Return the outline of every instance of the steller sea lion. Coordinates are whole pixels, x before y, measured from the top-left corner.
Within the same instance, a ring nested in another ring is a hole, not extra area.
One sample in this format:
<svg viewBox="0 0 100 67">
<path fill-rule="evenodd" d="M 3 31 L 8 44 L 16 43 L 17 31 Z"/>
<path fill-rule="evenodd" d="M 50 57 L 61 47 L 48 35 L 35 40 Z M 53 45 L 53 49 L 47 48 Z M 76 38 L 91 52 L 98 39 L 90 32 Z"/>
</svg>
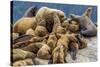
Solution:
<svg viewBox="0 0 100 67">
<path fill-rule="evenodd" d="M 92 20 L 89 18 L 91 13 L 90 12 L 92 11 L 92 9 L 89 9 L 87 10 L 88 12 L 87 13 L 85 12 L 85 14 L 82 15 L 82 16 L 74 15 L 74 14 L 71 15 L 72 20 L 74 20 L 80 23 L 79 24 L 80 24 L 80 32 L 83 36 L 92 37 L 92 36 L 96 36 L 97 35 L 97 29 L 94 23 L 92 22 Z M 89 10 L 89 11 L 88 10 Z M 90 11 L 91 10 L 91 11 Z"/>
<path fill-rule="evenodd" d="M 25 51 L 21 49 L 13 49 L 12 52 L 12 56 L 11 54 L 12 60 L 12 62 L 14 62 L 18 60 L 22 60 L 28 58 L 35 58 L 37 56 L 33 53 L 28 51 Z"/>
<path fill-rule="evenodd" d="M 20 60 L 19 60 L 13 63 L 13 66 L 22 66 L 33 65 L 34 63 L 32 59 L 30 58 L 26 58 L 28 59 Z"/>
<path fill-rule="evenodd" d="M 54 24 L 57 23 L 61 22 L 65 16 L 64 12 L 56 9 L 52 9 L 47 7 L 41 7 L 38 11 L 35 17 L 36 17 L 36 19 L 39 25 L 42 25 L 46 27 L 49 33 L 51 33 L 53 28 Z"/>
</svg>

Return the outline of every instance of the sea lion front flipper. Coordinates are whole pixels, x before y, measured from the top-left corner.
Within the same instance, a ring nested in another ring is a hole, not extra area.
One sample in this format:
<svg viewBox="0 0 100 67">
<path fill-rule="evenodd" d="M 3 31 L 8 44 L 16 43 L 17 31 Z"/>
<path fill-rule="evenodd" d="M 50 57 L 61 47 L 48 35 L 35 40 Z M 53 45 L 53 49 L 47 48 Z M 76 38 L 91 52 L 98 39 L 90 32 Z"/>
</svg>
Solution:
<svg viewBox="0 0 100 67">
<path fill-rule="evenodd" d="M 96 33 L 92 32 L 89 30 L 84 30 L 86 31 L 81 31 L 81 34 L 84 36 L 89 37 L 96 36 L 97 35 L 97 31 Z"/>
<path fill-rule="evenodd" d="M 70 54 L 73 60 L 77 59 L 76 58 L 76 55 L 77 51 L 75 50 L 73 51 L 71 51 Z"/>
<path fill-rule="evenodd" d="M 73 60 L 76 60 L 76 55 L 79 48 L 79 45 L 77 43 L 73 42 L 69 45 L 70 54 Z"/>
</svg>

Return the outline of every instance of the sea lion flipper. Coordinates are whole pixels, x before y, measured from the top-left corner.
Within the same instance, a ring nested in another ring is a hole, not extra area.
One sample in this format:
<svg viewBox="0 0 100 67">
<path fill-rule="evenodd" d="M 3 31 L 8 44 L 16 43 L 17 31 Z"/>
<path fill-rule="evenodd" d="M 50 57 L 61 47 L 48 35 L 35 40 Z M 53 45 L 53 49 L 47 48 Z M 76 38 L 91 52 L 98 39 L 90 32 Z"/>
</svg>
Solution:
<svg viewBox="0 0 100 67">
<path fill-rule="evenodd" d="M 23 17 L 34 17 L 36 14 L 37 10 L 38 10 L 36 6 L 31 6 L 33 7 L 28 8 L 25 13 Z"/>
<path fill-rule="evenodd" d="M 71 51 L 70 54 L 73 60 L 77 59 L 76 58 L 76 56 L 77 50 L 73 50 L 75 51 Z"/>
<path fill-rule="evenodd" d="M 92 12 L 92 7 L 88 7 L 86 11 L 84 12 L 82 16 L 86 16 L 90 17 Z"/>
<path fill-rule="evenodd" d="M 89 30 L 84 30 L 86 31 L 81 31 L 81 34 L 84 36 L 91 37 L 92 36 L 96 36 L 98 34 L 96 33 L 95 33 Z"/>
</svg>

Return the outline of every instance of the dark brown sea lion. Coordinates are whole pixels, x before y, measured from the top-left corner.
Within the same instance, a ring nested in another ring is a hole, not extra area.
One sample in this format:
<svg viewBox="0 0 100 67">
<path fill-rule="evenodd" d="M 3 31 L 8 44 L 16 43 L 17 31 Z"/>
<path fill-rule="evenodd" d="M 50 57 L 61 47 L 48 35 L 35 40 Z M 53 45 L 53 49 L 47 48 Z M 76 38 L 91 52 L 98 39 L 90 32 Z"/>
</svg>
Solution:
<svg viewBox="0 0 100 67">
<path fill-rule="evenodd" d="M 72 20 L 74 20 L 80 23 L 80 31 L 83 36 L 92 37 L 92 36 L 96 36 L 97 34 L 97 29 L 95 25 L 89 17 L 90 16 L 90 12 L 93 10 L 91 9 L 92 10 L 86 13 L 85 11 L 86 14 L 84 14 L 81 16 L 76 15 L 72 14 L 71 16 Z M 89 10 L 90 10 L 90 9 L 89 8 Z M 88 11 L 88 10 L 87 9 L 87 11 Z"/>
<path fill-rule="evenodd" d="M 35 16 L 37 11 L 38 11 L 38 8 L 35 6 L 31 6 L 33 7 L 28 8 L 25 13 L 23 17 L 34 17 Z"/>
<path fill-rule="evenodd" d="M 39 43 L 32 43 L 27 46 L 22 48 L 23 50 L 32 52 L 37 53 L 40 48 L 45 44 L 41 43 L 37 42 Z"/>
<path fill-rule="evenodd" d="M 25 40 L 29 40 L 34 36 L 30 35 L 22 35 L 13 40 L 13 44 L 20 42 L 27 41 Z"/>
</svg>

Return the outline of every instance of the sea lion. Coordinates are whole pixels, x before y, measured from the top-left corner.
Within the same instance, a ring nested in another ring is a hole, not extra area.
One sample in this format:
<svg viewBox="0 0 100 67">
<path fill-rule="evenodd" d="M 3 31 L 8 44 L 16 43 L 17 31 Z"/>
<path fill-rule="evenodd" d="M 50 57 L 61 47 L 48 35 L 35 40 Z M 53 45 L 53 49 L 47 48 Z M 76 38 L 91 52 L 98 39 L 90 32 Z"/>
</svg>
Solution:
<svg viewBox="0 0 100 67">
<path fill-rule="evenodd" d="M 15 24 L 13 26 L 13 32 L 15 33 L 19 33 L 20 35 L 25 34 L 26 31 L 31 28 L 32 28 L 34 31 L 37 25 L 37 21 L 36 23 L 35 17 L 23 17 L 21 18 L 15 22 Z"/>
<path fill-rule="evenodd" d="M 50 49 L 50 48 L 51 47 L 47 46 L 47 44 L 46 44 L 42 46 L 37 53 L 37 57 L 41 59 L 44 59 L 49 60 L 51 57 L 50 52 L 51 54 Z"/>
<path fill-rule="evenodd" d="M 56 63 L 64 63 L 65 62 L 64 59 L 65 61 L 65 56 L 64 49 L 63 45 L 61 46 L 62 45 L 58 46 L 53 50 L 52 55 L 52 59 L 51 63 L 55 64 Z"/>
<path fill-rule="evenodd" d="M 29 51 L 35 53 L 37 53 L 40 48 L 45 44 L 38 42 L 36 43 L 32 43 L 27 46 L 22 48 L 22 50 Z"/>
<path fill-rule="evenodd" d="M 95 25 L 89 17 L 90 16 L 90 12 L 93 10 L 90 11 L 88 13 L 81 16 L 75 15 L 74 14 L 71 14 L 71 18 L 72 18 L 72 20 L 74 20 L 80 23 L 80 31 L 83 36 L 92 37 L 92 36 L 96 36 L 97 35 L 97 29 Z M 89 14 L 88 14 L 89 13 Z"/>
<path fill-rule="evenodd" d="M 35 35 L 35 31 L 31 28 L 27 30 L 25 34 L 28 35 L 33 35 L 33 37 L 37 36 Z"/>
<path fill-rule="evenodd" d="M 53 33 L 52 32 L 49 36 L 48 40 L 47 41 L 47 45 L 50 47 L 51 51 L 56 47 L 57 39 L 56 35 Z"/>
<path fill-rule="evenodd" d="M 36 14 L 38 10 L 39 9 L 35 6 L 31 6 L 33 7 L 29 7 L 26 11 L 23 17 L 34 17 Z"/>
<path fill-rule="evenodd" d="M 32 35 L 28 35 L 24 34 L 26 35 L 22 35 L 13 40 L 14 42 L 12 43 L 16 44 L 15 43 L 27 40 L 31 39 L 33 36 Z"/>
<path fill-rule="evenodd" d="M 13 63 L 13 66 L 22 66 L 33 65 L 34 64 L 32 59 L 30 58 L 26 58 L 28 59 L 20 60 L 19 60 Z"/>
<path fill-rule="evenodd" d="M 52 9 L 47 7 L 41 7 L 38 11 L 35 17 L 36 17 L 36 19 L 39 25 L 42 25 L 46 27 L 49 33 L 51 33 L 53 28 L 54 23 L 58 23 L 62 21 L 61 19 L 65 17 L 64 14 L 65 16 L 64 12 L 61 11 L 56 9 Z"/>
<path fill-rule="evenodd" d="M 12 60 L 12 62 L 14 62 L 18 60 L 22 60 L 28 58 L 35 58 L 37 56 L 33 53 L 28 51 L 25 51 L 21 49 L 13 49 L 12 52 L 12 56 L 11 54 Z"/>
<path fill-rule="evenodd" d="M 38 25 L 35 30 L 35 34 L 36 36 L 40 36 L 41 37 L 46 36 L 47 33 L 48 35 L 48 33 L 47 29 L 43 26 L 40 26 Z"/>
</svg>

